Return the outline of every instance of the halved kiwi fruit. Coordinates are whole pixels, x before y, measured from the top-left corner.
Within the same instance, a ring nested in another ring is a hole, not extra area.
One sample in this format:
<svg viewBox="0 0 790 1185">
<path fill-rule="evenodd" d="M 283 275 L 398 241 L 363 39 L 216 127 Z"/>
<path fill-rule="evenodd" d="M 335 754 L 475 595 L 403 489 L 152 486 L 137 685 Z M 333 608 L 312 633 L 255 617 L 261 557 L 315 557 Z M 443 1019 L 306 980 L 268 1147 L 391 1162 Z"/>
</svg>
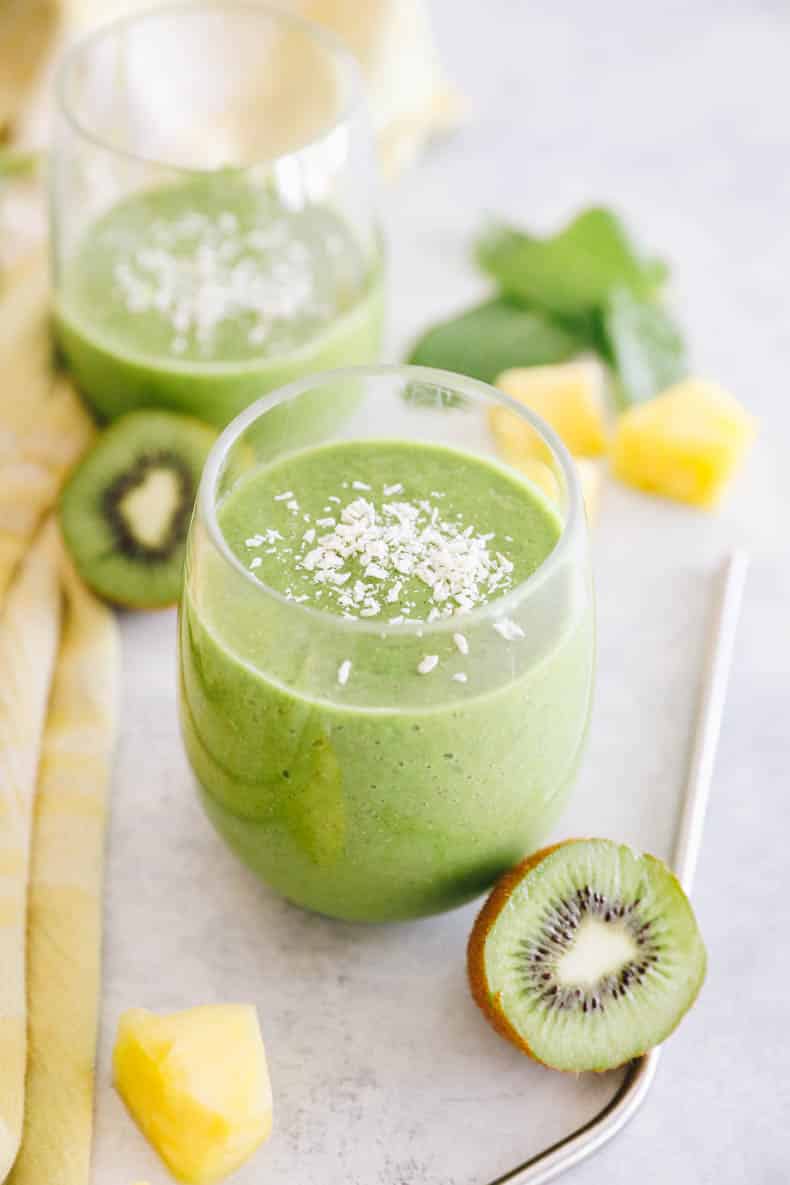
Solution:
<svg viewBox="0 0 790 1185">
<path fill-rule="evenodd" d="M 604 1070 L 617 1067 L 666 1039 L 696 999 L 706 972 L 706 952 L 691 906 L 677 879 L 661 860 L 606 839 L 572 840 L 534 854 L 501 879 L 481 911 L 468 943 L 468 972 L 473 995 L 493 1027 L 536 1060 L 565 1071 Z"/>
<path fill-rule="evenodd" d="M 60 499 L 60 522 L 66 545 L 82 578 L 97 593 L 110 602 L 134 608 L 152 608 L 173 604 L 180 596 L 186 536 L 202 468 L 217 432 L 194 418 L 164 412 L 142 411 L 128 414 L 107 428 L 67 481 Z"/>
</svg>

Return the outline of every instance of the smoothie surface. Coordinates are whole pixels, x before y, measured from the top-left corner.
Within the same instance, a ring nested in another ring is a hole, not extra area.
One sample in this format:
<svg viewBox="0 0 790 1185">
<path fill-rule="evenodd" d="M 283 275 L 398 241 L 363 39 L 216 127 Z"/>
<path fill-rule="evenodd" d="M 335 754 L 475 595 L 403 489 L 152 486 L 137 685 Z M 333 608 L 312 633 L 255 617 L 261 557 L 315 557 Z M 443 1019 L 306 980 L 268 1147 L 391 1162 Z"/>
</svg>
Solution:
<svg viewBox="0 0 790 1185">
<path fill-rule="evenodd" d="M 304 373 L 372 360 L 378 355 L 382 315 L 382 280 L 377 247 L 366 251 L 340 214 L 324 204 L 290 210 L 269 187 L 225 170 L 149 189 L 119 202 L 90 225 L 68 256 L 58 262 L 56 290 L 56 327 L 59 343 L 80 387 L 101 417 L 111 419 L 141 406 L 168 407 L 223 426 L 254 399 Z"/>
<path fill-rule="evenodd" d="M 93 332 L 130 354 L 195 363 L 240 362 L 296 349 L 354 306 L 365 292 L 367 278 L 363 254 L 343 221 L 327 207 L 288 211 L 266 188 L 254 186 L 230 173 L 210 174 L 143 192 L 117 205 L 91 228 L 63 276 L 62 305 L 74 319 L 89 324 Z"/>
<path fill-rule="evenodd" d="M 374 619 L 396 624 L 411 621 L 430 622 L 477 608 L 504 595 L 533 574 L 555 546 L 561 530 L 559 518 L 547 500 L 517 477 L 483 459 L 445 447 L 414 442 L 365 440 L 326 445 L 294 454 L 241 480 L 226 499 L 218 512 L 221 531 L 236 557 L 256 578 L 288 598 L 351 619 Z"/>
</svg>

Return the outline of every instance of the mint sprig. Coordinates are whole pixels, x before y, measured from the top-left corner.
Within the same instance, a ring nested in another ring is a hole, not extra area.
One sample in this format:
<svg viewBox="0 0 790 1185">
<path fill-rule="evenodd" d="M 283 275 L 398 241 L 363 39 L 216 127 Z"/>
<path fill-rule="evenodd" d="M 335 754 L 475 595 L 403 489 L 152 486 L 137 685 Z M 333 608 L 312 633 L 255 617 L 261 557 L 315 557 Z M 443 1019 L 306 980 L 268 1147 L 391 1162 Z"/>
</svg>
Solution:
<svg viewBox="0 0 790 1185">
<path fill-rule="evenodd" d="M 475 244 L 475 254 L 480 267 L 494 279 L 501 291 L 522 302 L 559 316 L 574 316 L 600 307 L 614 286 L 623 287 L 640 297 L 649 297 L 664 277 L 665 269 L 654 261 L 642 260 L 619 217 L 604 208 L 591 208 L 577 216 L 559 233 L 543 239 L 505 224 L 495 224 L 486 229 Z"/>
<path fill-rule="evenodd" d="M 639 250 L 619 217 L 611 210 L 594 206 L 582 212 L 555 235 L 541 237 L 499 221 L 488 226 L 474 244 L 474 257 L 482 271 L 496 283 L 498 295 L 428 330 L 413 347 L 408 360 L 455 371 L 491 382 L 506 368 L 560 362 L 587 349 L 597 352 L 614 371 L 616 396 L 622 407 L 652 396 L 687 372 L 683 336 L 662 303 L 661 290 L 669 274 L 665 262 Z"/>
</svg>

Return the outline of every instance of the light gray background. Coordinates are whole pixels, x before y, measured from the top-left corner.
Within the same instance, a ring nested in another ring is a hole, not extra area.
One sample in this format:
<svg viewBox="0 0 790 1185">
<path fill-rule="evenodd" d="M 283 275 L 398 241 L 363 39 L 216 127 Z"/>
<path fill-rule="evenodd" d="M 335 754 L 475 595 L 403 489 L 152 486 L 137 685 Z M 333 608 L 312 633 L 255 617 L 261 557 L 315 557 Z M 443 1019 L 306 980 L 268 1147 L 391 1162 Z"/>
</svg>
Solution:
<svg viewBox="0 0 790 1185">
<path fill-rule="evenodd" d="M 727 547 L 745 543 L 754 555 L 695 898 L 710 954 L 710 974 L 699 1003 L 668 1045 L 652 1095 L 640 1115 L 615 1143 L 571 1177 L 579 1185 L 771 1185 L 788 1180 L 790 1096 L 790 888 L 788 884 L 788 770 L 790 766 L 790 497 L 790 350 L 790 6 L 781 0 L 642 4 L 616 0 L 433 0 L 436 35 L 448 69 L 470 100 L 470 122 L 385 195 L 385 216 L 391 244 L 393 357 L 422 326 L 484 290 L 468 261 L 468 241 L 488 210 L 549 230 L 586 201 L 614 203 L 643 239 L 672 258 L 674 302 L 692 337 L 696 369 L 729 385 L 760 418 L 761 436 L 752 460 L 722 512 L 712 518 L 608 486 L 595 541 L 599 601 L 600 673 L 591 741 L 577 794 L 557 835 L 600 832 L 668 854 L 685 761 L 713 569 Z M 406 927 L 354 928 L 307 916 L 274 899 L 220 846 L 194 801 L 176 727 L 173 615 L 126 619 L 123 723 L 109 852 L 105 989 L 95 1179 L 98 1185 L 164 1184 L 169 1178 L 127 1118 L 109 1085 L 109 1051 L 118 1013 L 125 1007 L 175 1008 L 214 1000 L 251 999 L 260 1007 L 277 1100 L 276 1137 L 237 1181 L 321 1185 L 482 1185 L 592 1113 L 613 1088 L 612 1078 L 566 1078 L 532 1065 L 486 1028 L 466 995 L 463 947 L 474 909 Z"/>
</svg>

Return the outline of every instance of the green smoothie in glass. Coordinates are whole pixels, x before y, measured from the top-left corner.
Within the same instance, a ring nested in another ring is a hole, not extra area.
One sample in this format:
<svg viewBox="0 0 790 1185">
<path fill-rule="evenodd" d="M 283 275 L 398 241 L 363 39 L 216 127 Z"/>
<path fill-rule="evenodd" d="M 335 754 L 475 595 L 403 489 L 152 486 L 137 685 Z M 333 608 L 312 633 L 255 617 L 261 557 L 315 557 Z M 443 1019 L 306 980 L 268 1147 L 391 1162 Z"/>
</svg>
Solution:
<svg viewBox="0 0 790 1185">
<path fill-rule="evenodd" d="M 273 192 L 231 172 L 219 172 L 148 190 L 120 203 L 93 224 L 63 269 L 57 289 L 56 324 L 59 343 L 82 391 L 102 418 L 111 419 L 141 406 L 168 407 L 223 426 L 254 399 L 304 373 L 377 358 L 379 352 L 383 304 L 380 266 L 370 264 L 341 217 L 325 206 L 290 211 Z"/>
<path fill-rule="evenodd" d="M 55 315 L 58 341 L 83 393 L 102 420 L 145 406 L 175 410 L 223 426 L 258 397 L 304 374 L 378 357 L 382 316 L 382 256 L 377 217 L 375 147 L 360 68 L 353 54 L 325 28 L 289 13 L 241 0 L 203 0 L 198 4 L 157 6 L 108 23 L 70 48 L 60 64 L 49 170 Z"/>
<path fill-rule="evenodd" d="M 432 913 L 459 905 L 484 890 L 498 874 L 540 843 L 564 804 L 578 764 L 587 723 L 592 676 L 592 613 L 587 575 L 559 509 L 526 479 L 487 456 L 435 441 L 366 436 L 313 443 L 261 461 L 243 457 L 260 424 L 249 420 L 232 445 L 220 488 L 210 461 L 193 532 L 180 624 L 182 725 L 186 746 L 208 815 L 236 852 L 275 890 L 303 906 L 346 919 L 389 920 Z M 360 400 L 373 384 L 350 372 Z M 330 375 L 326 397 L 340 399 L 342 383 Z M 362 408 L 360 422 L 371 423 L 373 407 Z"/>
</svg>

